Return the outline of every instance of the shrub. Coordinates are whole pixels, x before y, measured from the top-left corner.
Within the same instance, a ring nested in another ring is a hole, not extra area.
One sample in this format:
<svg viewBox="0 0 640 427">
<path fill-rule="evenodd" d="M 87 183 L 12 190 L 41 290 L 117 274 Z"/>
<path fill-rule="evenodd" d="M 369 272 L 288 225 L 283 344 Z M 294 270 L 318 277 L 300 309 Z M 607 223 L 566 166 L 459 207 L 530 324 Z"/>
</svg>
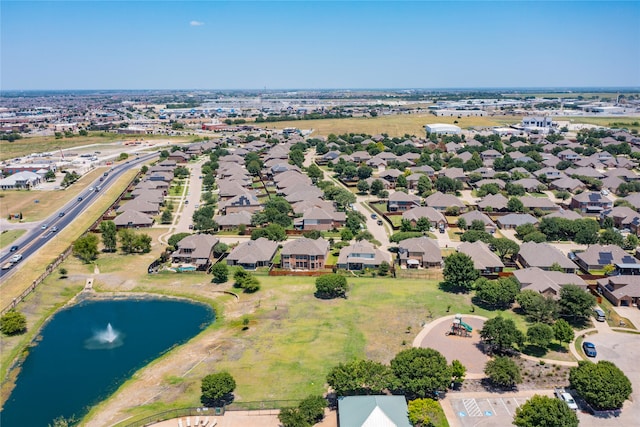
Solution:
<svg viewBox="0 0 640 427">
<path fill-rule="evenodd" d="M 323 298 L 332 298 L 341 297 L 346 298 L 347 285 L 347 281 L 345 277 L 335 273 L 318 277 L 316 280 L 316 297 Z"/>
<path fill-rule="evenodd" d="M 11 310 L 0 318 L 0 331 L 4 334 L 9 336 L 14 335 L 25 333 L 27 328 L 25 315 L 14 310 Z"/>
</svg>

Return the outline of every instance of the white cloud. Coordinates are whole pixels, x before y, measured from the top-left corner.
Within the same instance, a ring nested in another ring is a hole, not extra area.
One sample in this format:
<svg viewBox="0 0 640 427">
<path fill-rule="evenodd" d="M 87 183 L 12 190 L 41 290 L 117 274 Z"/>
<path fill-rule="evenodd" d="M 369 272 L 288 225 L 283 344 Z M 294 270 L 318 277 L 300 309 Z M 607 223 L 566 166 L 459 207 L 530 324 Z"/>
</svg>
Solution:
<svg viewBox="0 0 640 427">
<path fill-rule="evenodd" d="M 200 21 L 193 20 L 189 22 L 190 26 L 201 26 L 205 25 L 205 23 Z"/>
</svg>

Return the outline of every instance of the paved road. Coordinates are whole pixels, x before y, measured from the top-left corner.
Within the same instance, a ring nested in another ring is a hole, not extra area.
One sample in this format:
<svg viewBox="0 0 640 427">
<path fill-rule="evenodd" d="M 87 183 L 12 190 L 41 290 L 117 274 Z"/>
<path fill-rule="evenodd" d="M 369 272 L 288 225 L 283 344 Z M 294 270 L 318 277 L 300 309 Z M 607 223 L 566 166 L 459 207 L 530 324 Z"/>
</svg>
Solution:
<svg viewBox="0 0 640 427">
<path fill-rule="evenodd" d="M 126 171 L 157 156 L 158 152 L 145 155 L 141 155 L 120 165 L 113 167 L 110 171 L 107 176 L 103 176 L 101 182 L 98 178 L 92 183 L 88 185 L 95 188 L 99 186 L 103 189 L 98 192 L 88 190 L 80 194 L 78 198 L 69 202 L 58 211 L 52 212 L 51 216 L 41 222 L 48 225 L 45 229 L 38 227 L 32 229 L 12 244 L 20 246 L 17 252 L 11 253 L 7 250 L 0 254 L 0 264 L 5 264 L 12 255 L 17 254 L 22 254 L 22 262 L 40 249 L 42 240 L 50 238 L 53 234 L 52 229 L 55 225 L 60 231 L 73 222 L 74 219 L 100 197 L 105 190 L 111 185 Z M 2 281 L 15 270 L 12 268 L 7 270 L 0 270 L 0 281 Z"/>
</svg>

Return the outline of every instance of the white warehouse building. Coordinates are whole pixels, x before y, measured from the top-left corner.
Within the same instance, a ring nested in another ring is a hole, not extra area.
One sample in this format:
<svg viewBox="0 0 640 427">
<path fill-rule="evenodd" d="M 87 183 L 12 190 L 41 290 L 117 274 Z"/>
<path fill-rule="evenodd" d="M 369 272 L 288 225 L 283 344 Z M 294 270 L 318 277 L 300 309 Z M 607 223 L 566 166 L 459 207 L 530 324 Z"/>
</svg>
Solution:
<svg viewBox="0 0 640 427">
<path fill-rule="evenodd" d="M 427 124 L 425 128 L 427 135 L 432 134 L 461 134 L 461 128 L 457 126 L 448 124 Z"/>
</svg>

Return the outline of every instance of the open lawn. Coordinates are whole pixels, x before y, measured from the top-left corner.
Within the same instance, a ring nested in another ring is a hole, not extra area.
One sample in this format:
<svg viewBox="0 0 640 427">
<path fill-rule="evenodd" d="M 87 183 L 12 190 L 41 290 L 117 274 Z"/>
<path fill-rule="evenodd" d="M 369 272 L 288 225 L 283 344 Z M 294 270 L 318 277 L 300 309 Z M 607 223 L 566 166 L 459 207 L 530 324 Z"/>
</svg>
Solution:
<svg viewBox="0 0 640 427">
<path fill-rule="evenodd" d="M 606 127 L 634 129 L 640 130 L 640 119 L 637 117 L 621 116 L 615 117 L 598 117 L 564 116 L 554 116 L 554 121 L 569 121 L 576 124 L 580 123 L 589 124 Z"/>
<path fill-rule="evenodd" d="M 0 201 L 0 217 L 7 218 L 9 214 L 18 214 L 22 212 L 24 222 L 38 221 L 42 220 L 58 210 L 67 203 L 75 198 L 89 186 L 89 184 L 102 175 L 107 168 L 96 168 L 82 177 L 68 188 L 64 190 L 52 190 L 48 191 L 40 190 L 11 190 L 3 191 Z"/>
<path fill-rule="evenodd" d="M 14 229 L 10 230 L 3 230 L 0 234 L 0 249 L 1 249 L 11 244 L 27 231 L 24 229 Z"/>
<path fill-rule="evenodd" d="M 321 135 L 326 136 L 332 133 L 337 135 L 347 133 L 363 133 L 371 135 L 385 133 L 392 137 L 401 137 L 406 134 L 418 136 L 425 136 L 424 125 L 434 123 L 440 123 L 455 124 L 464 129 L 475 127 L 491 127 L 520 122 L 522 117 L 516 116 L 472 117 L 465 118 L 447 117 L 437 117 L 431 114 L 406 114 L 404 115 L 396 115 L 362 118 L 307 120 L 266 123 L 260 125 L 272 129 L 281 129 L 287 127 L 293 127 L 303 129 L 315 129 L 314 135 Z"/>
<path fill-rule="evenodd" d="M 0 160 L 10 159 L 27 155 L 32 153 L 53 152 L 69 148 L 95 144 L 104 144 L 119 141 L 124 141 L 136 139 L 136 135 L 126 135 L 104 132 L 90 132 L 89 136 L 81 136 L 77 135 L 71 138 L 65 138 L 57 139 L 53 136 L 42 136 L 26 137 L 11 143 L 7 141 L 0 142 Z M 152 141 L 155 139 L 170 140 L 174 142 L 186 142 L 193 138 L 182 136 L 178 137 L 174 136 L 158 135 L 157 137 L 151 136 L 145 136 L 145 142 Z"/>
</svg>

